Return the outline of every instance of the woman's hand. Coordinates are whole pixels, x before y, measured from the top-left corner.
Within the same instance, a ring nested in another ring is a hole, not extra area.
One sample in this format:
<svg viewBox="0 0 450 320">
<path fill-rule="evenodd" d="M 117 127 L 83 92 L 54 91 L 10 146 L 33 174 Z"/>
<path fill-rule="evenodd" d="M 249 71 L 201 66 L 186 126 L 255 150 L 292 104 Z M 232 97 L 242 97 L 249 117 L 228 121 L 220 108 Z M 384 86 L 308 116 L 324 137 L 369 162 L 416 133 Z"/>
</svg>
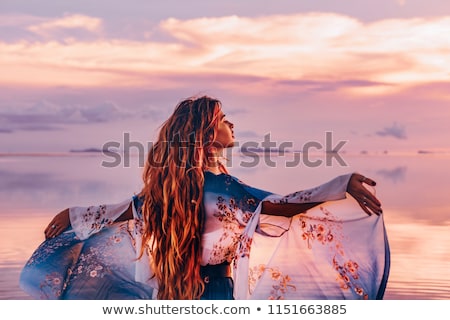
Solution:
<svg viewBox="0 0 450 320">
<path fill-rule="evenodd" d="M 360 174 L 355 173 L 351 177 L 347 187 L 347 191 L 358 203 L 361 207 L 368 215 L 372 215 L 374 213 L 379 216 L 382 212 L 381 205 L 380 201 L 376 198 L 374 194 L 369 191 L 364 185 L 365 184 L 373 187 L 377 184 L 375 181 Z"/>
<path fill-rule="evenodd" d="M 47 227 L 44 232 L 46 239 L 54 238 L 63 232 L 70 226 L 69 209 L 65 209 L 56 215 L 51 221 Z"/>
</svg>

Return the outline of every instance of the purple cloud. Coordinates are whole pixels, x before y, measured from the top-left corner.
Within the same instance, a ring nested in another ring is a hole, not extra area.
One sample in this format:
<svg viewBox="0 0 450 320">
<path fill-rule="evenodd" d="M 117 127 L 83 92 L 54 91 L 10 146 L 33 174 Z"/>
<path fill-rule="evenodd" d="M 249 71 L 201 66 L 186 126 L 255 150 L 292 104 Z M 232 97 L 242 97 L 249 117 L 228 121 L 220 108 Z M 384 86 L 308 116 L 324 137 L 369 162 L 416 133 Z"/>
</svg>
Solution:
<svg viewBox="0 0 450 320">
<path fill-rule="evenodd" d="M 406 132 L 404 127 L 395 123 L 392 126 L 383 128 L 383 129 L 376 132 L 377 135 L 383 137 L 393 137 L 399 139 L 407 139 L 407 137 Z"/>
<path fill-rule="evenodd" d="M 407 168 L 406 166 L 399 166 L 392 169 L 385 169 L 379 170 L 375 173 L 382 176 L 386 179 L 390 180 L 395 183 L 404 181 L 406 176 Z"/>
<path fill-rule="evenodd" d="M 140 115 L 134 114 L 130 111 L 122 108 L 112 102 L 104 102 L 100 104 L 92 106 L 68 105 L 63 106 L 45 100 L 34 103 L 32 106 L 24 108 L 11 108 L 0 112 L 0 125 L 2 129 L 0 133 L 10 133 L 17 130 L 30 131 L 46 131 L 61 130 L 61 125 L 68 124 L 77 124 L 90 123 L 109 122 Z"/>
</svg>

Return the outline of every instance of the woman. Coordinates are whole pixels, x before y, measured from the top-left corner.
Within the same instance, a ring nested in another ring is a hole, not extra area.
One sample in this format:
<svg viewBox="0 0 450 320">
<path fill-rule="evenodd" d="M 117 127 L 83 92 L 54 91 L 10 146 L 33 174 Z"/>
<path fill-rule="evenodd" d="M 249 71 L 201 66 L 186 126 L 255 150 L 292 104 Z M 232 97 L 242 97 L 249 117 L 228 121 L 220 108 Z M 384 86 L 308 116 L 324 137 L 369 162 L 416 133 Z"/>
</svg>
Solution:
<svg viewBox="0 0 450 320">
<path fill-rule="evenodd" d="M 149 152 L 143 175 L 143 188 L 139 194 L 119 204 L 69 208 L 56 215 L 45 230 L 46 241 L 37 249 L 24 268 L 21 275 L 21 287 L 36 298 L 51 299 L 244 299 L 256 298 L 277 299 L 354 299 L 359 298 L 378 299 L 383 297 L 389 269 L 389 250 L 382 219 L 380 202 L 363 184 L 374 186 L 374 181 L 356 173 L 338 177 L 319 187 L 282 196 L 248 186 L 228 173 L 219 160 L 224 149 L 234 145 L 233 124 L 228 121 L 222 110 L 220 101 L 207 96 L 185 99 L 179 103 L 171 117 L 161 127 L 158 139 Z M 328 202 L 345 198 L 346 191 L 354 198 L 364 212 L 346 209 L 336 217 L 324 204 Z M 350 238 L 356 231 L 358 238 Z"/>
</svg>

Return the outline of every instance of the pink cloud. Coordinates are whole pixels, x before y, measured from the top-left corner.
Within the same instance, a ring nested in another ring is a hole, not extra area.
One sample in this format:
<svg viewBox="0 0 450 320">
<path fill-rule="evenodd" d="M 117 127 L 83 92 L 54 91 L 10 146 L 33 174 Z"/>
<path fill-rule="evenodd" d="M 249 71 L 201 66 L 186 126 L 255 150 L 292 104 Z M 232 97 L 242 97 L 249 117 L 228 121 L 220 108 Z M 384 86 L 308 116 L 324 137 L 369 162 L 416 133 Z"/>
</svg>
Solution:
<svg viewBox="0 0 450 320">
<path fill-rule="evenodd" d="M 349 94 L 384 94 L 419 84 L 448 80 L 449 63 L 447 58 L 450 45 L 446 34 L 450 33 L 450 17 L 384 20 L 366 23 L 344 15 L 325 13 L 264 16 L 255 18 L 233 16 L 187 20 L 169 19 L 160 22 L 160 30 L 171 36 L 172 41 L 133 41 L 125 39 L 106 39 L 101 37 L 88 41 L 72 38 L 47 38 L 55 31 L 79 28 L 95 33 L 101 30 L 102 22 L 99 18 L 77 15 L 73 15 L 37 23 L 30 24 L 26 29 L 47 35 L 46 39 L 38 42 L 18 41 L 11 43 L 0 42 L 0 65 L 3 71 L 0 77 L 0 83 L 7 84 L 42 86 L 62 85 L 77 86 L 102 86 L 107 85 L 128 86 L 145 85 L 157 78 L 161 87 L 169 88 L 177 83 L 167 79 L 190 75 L 225 75 L 229 77 L 252 77 L 274 81 L 294 81 L 335 82 L 348 81 Z M 364 80 L 373 85 L 349 85 L 356 80 Z"/>
<path fill-rule="evenodd" d="M 98 18 L 77 14 L 67 15 L 61 18 L 53 19 L 49 19 L 45 21 L 35 24 L 28 26 L 27 30 L 34 32 L 38 34 L 42 34 L 46 35 L 51 34 L 52 31 L 60 29 L 84 29 L 92 32 L 96 32 L 101 30 L 102 24 L 102 20 Z"/>
</svg>

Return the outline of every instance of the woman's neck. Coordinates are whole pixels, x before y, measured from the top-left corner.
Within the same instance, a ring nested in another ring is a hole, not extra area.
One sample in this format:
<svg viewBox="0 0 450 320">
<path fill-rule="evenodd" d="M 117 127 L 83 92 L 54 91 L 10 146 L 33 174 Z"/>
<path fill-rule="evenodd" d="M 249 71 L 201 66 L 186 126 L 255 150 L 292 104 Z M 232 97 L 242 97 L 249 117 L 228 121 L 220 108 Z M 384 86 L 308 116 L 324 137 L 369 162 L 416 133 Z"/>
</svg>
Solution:
<svg viewBox="0 0 450 320">
<path fill-rule="evenodd" d="M 209 171 L 215 174 L 218 174 L 223 173 L 221 169 L 222 165 L 219 159 L 221 158 L 221 154 L 220 150 L 216 149 L 212 149 L 214 150 L 210 150 L 210 152 L 208 156 L 208 159 L 205 170 Z"/>
</svg>

